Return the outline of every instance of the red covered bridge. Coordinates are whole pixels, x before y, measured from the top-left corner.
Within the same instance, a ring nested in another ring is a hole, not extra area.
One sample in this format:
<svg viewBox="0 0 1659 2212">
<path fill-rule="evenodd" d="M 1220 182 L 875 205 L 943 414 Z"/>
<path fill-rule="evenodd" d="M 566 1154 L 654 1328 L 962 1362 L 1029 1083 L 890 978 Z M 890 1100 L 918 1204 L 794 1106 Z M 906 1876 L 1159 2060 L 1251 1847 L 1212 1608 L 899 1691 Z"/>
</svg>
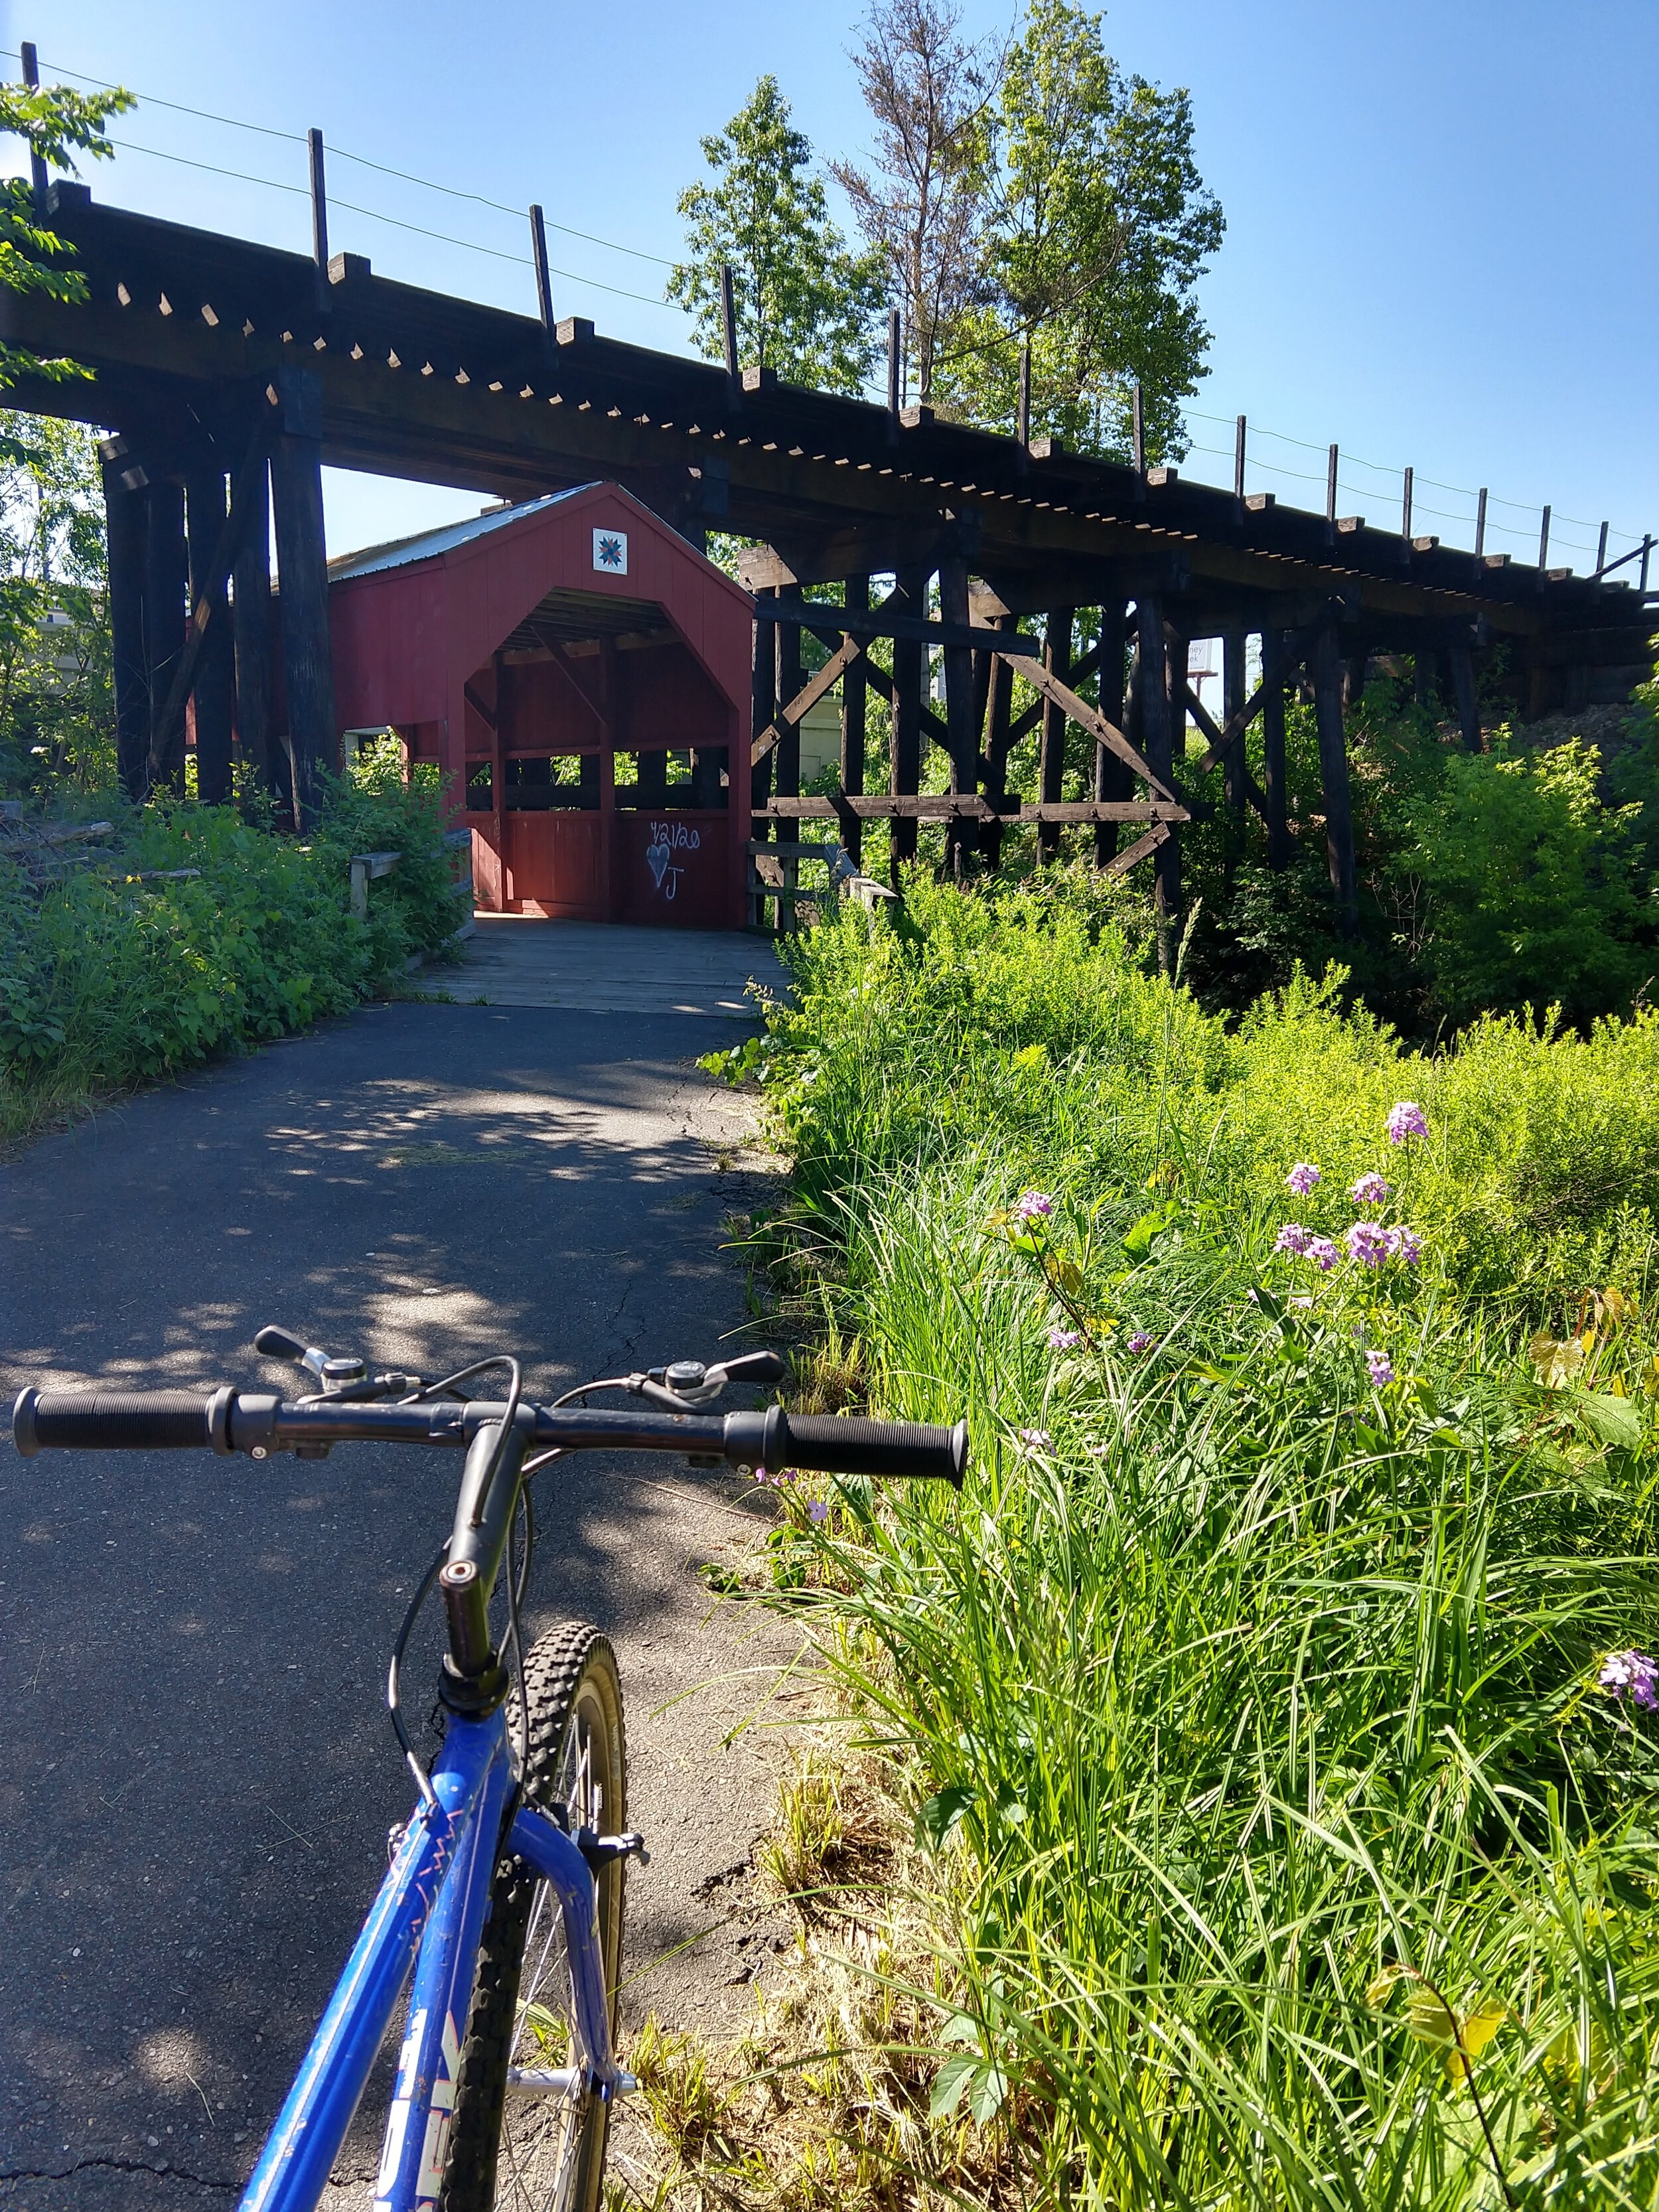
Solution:
<svg viewBox="0 0 1659 2212">
<path fill-rule="evenodd" d="M 474 880 L 481 908 L 526 915 L 732 928 L 744 922 L 752 608 L 746 593 L 665 523 L 615 484 L 598 483 L 484 513 L 473 520 L 344 557 L 330 565 L 330 607 L 338 722 L 349 730 L 396 728 L 414 759 L 438 763 L 450 777 L 474 836 Z"/>
</svg>

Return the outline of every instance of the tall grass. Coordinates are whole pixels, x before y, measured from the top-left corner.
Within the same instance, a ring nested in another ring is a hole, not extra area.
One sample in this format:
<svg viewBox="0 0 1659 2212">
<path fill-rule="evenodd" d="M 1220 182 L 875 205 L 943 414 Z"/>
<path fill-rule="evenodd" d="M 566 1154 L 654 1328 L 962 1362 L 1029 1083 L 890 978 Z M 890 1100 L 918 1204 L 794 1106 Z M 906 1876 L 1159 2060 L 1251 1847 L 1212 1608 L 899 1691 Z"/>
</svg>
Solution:
<svg viewBox="0 0 1659 2212">
<path fill-rule="evenodd" d="M 1341 1010 L 1339 976 L 1296 980 L 1232 1028 L 1147 969 L 1138 917 L 1050 881 L 976 897 L 915 877 L 898 930 L 852 914 L 797 943 L 798 1005 L 775 1010 L 767 1041 L 747 1053 L 767 1067 L 776 1119 L 793 1152 L 798 1189 L 812 1200 L 869 1172 L 962 1157 L 994 1135 L 1002 1156 L 1094 1193 L 1132 1188 L 1160 1166 L 1204 1164 L 1241 1203 L 1279 1194 L 1287 1162 L 1311 1157 L 1327 1170 L 1312 1226 L 1359 1170 L 1403 1163 L 1380 1144 L 1383 1115 L 1402 1097 L 1428 1109 L 1432 1138 L 1411 1158 L 1410 1203 L 1434 1236 L 1435 1264 L 1462 1291 L 1534 1313 L 1592 1279 L 1640 1294 L 1652 1264 L 1659 1196 L 1659 1009 L 1577 1035 L 1559 1030 L 1548 1012 L 1476 1023 L 1444 1054 L 1411 1052 L 1363 1009 Z"/>
<path fill-rule="evenodd" d="M 1659 1046 L 1643 1022 L 1578 1041 L 1495 1024 L 1454 1055 L 1407 1061 L 1386 1036 L 1308 988 L 1229 1036 L 1139 968 L 1127 933 L 1073 910 L 1010 915 L 932 890 L 912 900 L 909 943 L 848 923 L 816 934 L 802 955 L 799 1010 L 774 1021 L 771 1085 L 799 1159 L 788 1265 L 858 1346 L 869 1399 L 889 1413 L 973 1421 L 977 1468 L 961 1498 L 848 1487 L 821 1535 L 826 1650 L 908 1773 L 959 1990 L 934 2102 L 1007 2134 L 1034 2201 L 1211 2208 L 1650 2204 L 1659 2189 L 1653 2072 L 1659 2009 L 1655 1910 L 1659 1770 L 1653 1723 L 1597 1685 L 1606 1653 L 1659 1642 L 1653 1559 L 1653 1341 L 1636 1305 L 1604 1298 L 1550 1385 L 1526 1356 L 1527 1329 L 1580 1287 L 1585 1256 L 1640 1275 L 1658 1150 L 1625 1085 Z M 1386 1168 L 1430 1247 L 1423 1267 L 1315 1269 L 1272 1251 L 1286 1210 L 1353 1218 L 1334 1191 L 1362 1166 Z M 1403 1176 L 1381 1117 L 1402 1094 L 1426 1105 L 1431 1137 Z M 1034 1182 L 1057 1200 L 1035 1241 L 1006 1212 Z M 1312 1200 L 1289 1200 L 1281 1178 L 1297 1157 L 1328 1168 Z M 1597 1126 L 1623 1167 L 1589 1181 Z M 1387 1352 L 1393 1379 L 1374 1381 L 1365 1352 Z"/>
</svg>

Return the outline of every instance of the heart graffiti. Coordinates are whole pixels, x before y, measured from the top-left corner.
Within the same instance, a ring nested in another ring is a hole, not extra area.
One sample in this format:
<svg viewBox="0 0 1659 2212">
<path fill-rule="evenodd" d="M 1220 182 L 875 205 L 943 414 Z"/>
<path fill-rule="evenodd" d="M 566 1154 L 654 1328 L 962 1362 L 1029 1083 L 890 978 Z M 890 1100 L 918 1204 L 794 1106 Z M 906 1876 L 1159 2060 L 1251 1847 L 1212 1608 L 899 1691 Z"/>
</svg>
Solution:
<svg viewBox="0 0 1659 2212">
<path fill-rule="evenodd" d="M 653 876 L 654 887 L 670 901 L 675 898 L 678 878 L 684 870 L 671 865 L 672 848 L 666 842 L 659 842 L 648 846 L 645 851 L 645 857 Z"/>
</svg>

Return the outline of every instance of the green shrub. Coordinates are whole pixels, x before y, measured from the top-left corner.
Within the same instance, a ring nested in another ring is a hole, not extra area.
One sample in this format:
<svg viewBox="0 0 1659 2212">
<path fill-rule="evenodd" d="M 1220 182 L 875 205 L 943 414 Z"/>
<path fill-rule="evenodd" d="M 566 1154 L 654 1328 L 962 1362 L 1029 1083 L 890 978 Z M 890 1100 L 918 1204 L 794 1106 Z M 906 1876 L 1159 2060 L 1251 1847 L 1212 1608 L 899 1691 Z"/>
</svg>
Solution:
<svg viewBox="0 0 1659 2212">
<path fill-rule="evenodd" d="M 376 767 L 335 788 L 319 830 L 307 846 L 248 825 L 233 809 L 182 805 L 125 817 L 116 859 L 38 893 L 27 889 L 18 869 L 0 860 L 0 1127 L 12 1133 L 63 1100 L 167 1074 L 222 1053 L 277 1036 L 346 1008 L 402 970 L 410 956 L 436 951 L 457 923 L 435 779 L 419 778 L 411 788 Z M 374 884 L 367 924 L 349 913 L 349 858 L 364 849 L 400 850 L 400 868 Z"/>
<path fill-rule="evenodd" d="M 1223 1169 L 1241 1212 L 1279 1199 L 1285 1162 L 1311 1158 L 1326 1172 L 1312 1226 L 1363 1170 L 1407 1166 L 1382 1137 L 1385 1115 L 1402 1097 L 1427 1107 L 1432 1134 L 1410 1158 L 1405 1198 L 1437 1270 L 1460 1295 L 1480 1295 L 1543 1319 L 1589 1285 L 1610 1283 L 1640 1295 L 1652 1264 L 1659 1199 L 1659 1019 L 1651 1010 L 1577 1034 L 1509 1014 L 1478 1020 L 1442 1054 L 1412 1051 L 1361 1006 L 1344 1007 L 1340 969 L 1316 984 L 1301 975 L 1232 1028 L 1149 970 L 1132 928 L 1079 905 L 1063 884 L 972 894 L 916 877 L 896 928 L 854 911 L 810 933 L 793 948 L 798 1003 L 774 1010 L 765 1048 L 774 1109 L 793 1153 L 798 1188 L 811 1199 L 898 1166 L 975 1156 L 989 1136 L 1035 1180 L 1121 1193 L 1158 1174 L 1185 1177 Z"/>
<path fill-rule="evenodd" d="M 1439 790 L 1406 810 L 1410 843 L 1402 864 L 1424 881 L 1432 902 L 1422 955 L 1440 1006 L 1459 1022 L 1483 1011 L 1559 1006 L 1575 1020 L 1622 1008 L 1653 970 L 1653 949 L 1635 943 L 1640 925 L 1653 919 L 1635 870 L 1632 834 L 1638 806 L 1609 807 L 1600 794 L 1600 753 L 1574 739 L 1547 752 L 1448 756 Z"/>
</svg>

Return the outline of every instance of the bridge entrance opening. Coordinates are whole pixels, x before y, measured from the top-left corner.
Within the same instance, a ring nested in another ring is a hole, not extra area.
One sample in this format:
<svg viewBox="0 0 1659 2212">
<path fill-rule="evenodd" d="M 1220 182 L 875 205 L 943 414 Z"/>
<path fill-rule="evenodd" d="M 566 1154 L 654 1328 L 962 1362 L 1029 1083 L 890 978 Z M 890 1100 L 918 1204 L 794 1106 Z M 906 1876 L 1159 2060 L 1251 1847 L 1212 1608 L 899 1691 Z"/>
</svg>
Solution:
<svg viewBox="0 0 1659 2212">
<path fill-rule="evenodd" d="M 528 916 L 714 928 L 740 927 L 744 915 L 750 605 L 745 593 L 684 539 L 616 486 L 597 485 L 512 507 L 331 564 L 331 620 L 337 696 L 353 722 L 396 726 L 412 760 L 432 760 L 444 770 L 453 813 L 473 834 L 473 882 L 481 909 Z"/>
</svg>

